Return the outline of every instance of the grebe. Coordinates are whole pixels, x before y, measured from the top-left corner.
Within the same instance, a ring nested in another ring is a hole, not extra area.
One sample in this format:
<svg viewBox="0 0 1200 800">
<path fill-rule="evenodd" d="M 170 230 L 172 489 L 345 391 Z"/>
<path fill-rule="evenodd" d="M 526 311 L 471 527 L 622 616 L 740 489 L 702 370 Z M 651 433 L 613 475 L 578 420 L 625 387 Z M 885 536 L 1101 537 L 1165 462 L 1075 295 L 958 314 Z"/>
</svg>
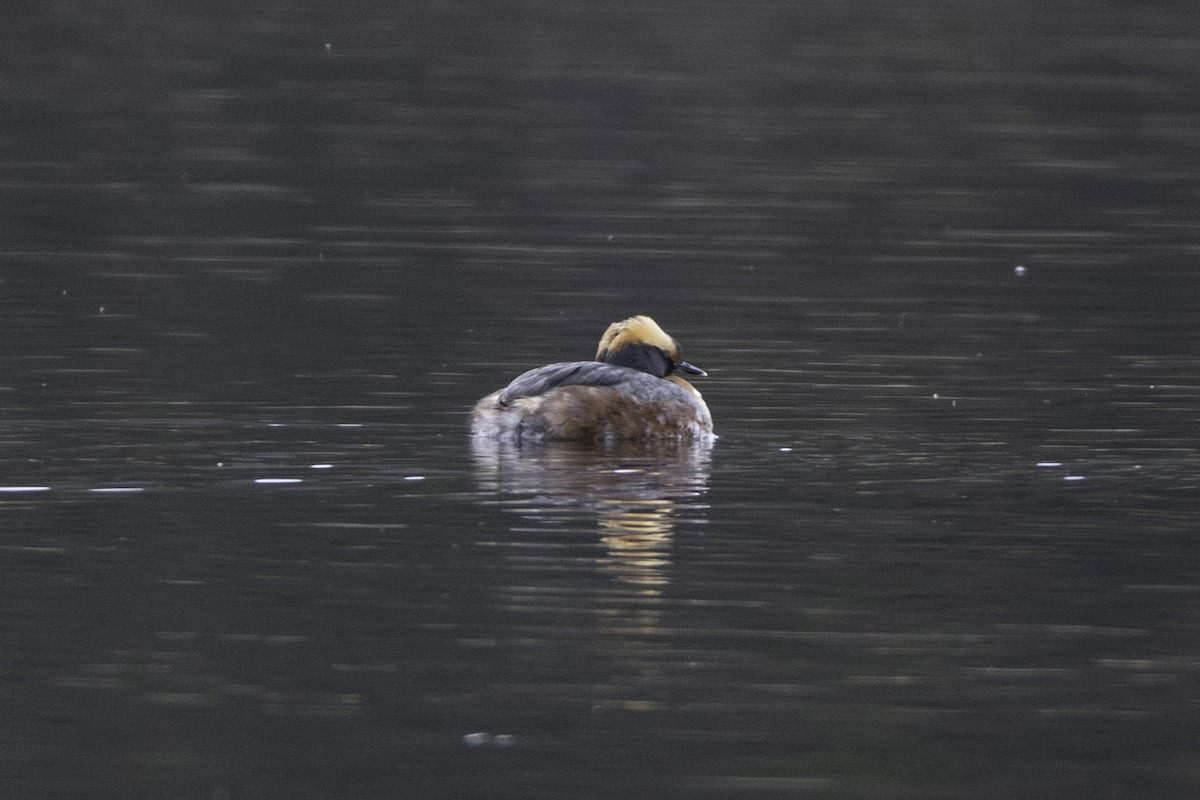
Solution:
<svg viewBox="0 0 1200 800">
<path fill-rule="evenodd" d="M 598 441 L 684 439 L 713 439 L 711 413 L 698 391 L 675 372 L 704 376 L 706 372 L 682 360 L 679 345 L 649 316 L 636 316 L 609 325 L 600 341 L 595 360 L 549 364 L 521 374 L 506 387 L 482 398 L 472 410 L 472 436 L 509 442 L 556 440 Z"/>
</svg>

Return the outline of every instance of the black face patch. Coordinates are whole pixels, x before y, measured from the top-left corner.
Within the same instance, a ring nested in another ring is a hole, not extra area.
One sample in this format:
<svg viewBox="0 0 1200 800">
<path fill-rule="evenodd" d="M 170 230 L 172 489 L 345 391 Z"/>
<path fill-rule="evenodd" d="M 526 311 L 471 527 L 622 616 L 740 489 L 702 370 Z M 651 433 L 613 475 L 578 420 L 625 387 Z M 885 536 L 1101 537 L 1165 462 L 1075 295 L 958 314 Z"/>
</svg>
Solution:
<svg viewBox="0 0 1200 800">
<path fill-rule="evenodd" d="M 606 354 L 603 360 L 607 363 L 630 368 L 645 372 L 658 377 L 665 377 L 673 371 L 673 365 L 670 358 L 659 348 L 643 344 L 636 344 L 624 347 L 615 352 Z"/>
</svg>

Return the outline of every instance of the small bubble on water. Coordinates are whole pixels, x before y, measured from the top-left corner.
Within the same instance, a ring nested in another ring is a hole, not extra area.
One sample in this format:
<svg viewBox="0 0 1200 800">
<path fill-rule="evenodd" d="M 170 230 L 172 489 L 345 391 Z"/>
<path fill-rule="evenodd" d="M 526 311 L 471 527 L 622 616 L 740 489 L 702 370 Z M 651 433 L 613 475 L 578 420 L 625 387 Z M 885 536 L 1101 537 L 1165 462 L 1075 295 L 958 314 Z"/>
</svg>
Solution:
<svg viewBox="0 0 1200 800">
<path fill-rule="evenodd" d="M 1026 268 L 1022 265 L 1017 265 L 1014 269 L 1014 273 L 1018 276 L 1024 276 L 1026 273 Z"/>
</svg>

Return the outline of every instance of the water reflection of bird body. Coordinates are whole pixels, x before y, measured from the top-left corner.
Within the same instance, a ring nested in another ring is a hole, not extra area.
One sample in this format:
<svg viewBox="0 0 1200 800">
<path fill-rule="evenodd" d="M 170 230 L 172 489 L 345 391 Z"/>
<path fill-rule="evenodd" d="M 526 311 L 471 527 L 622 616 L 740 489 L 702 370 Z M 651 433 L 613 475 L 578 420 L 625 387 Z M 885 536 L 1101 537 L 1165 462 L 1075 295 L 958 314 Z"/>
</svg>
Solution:
<svg viewBox="0 0 1200 800">
<path fill-rule="evenodd" d="M 667 582 L 676 522 L 681 511 L 703 509 L 699 499 L 706 491 L 712 443 L 675 441 L 597 446 L 569 443 L 547 444 L 534 449 L 476 437 L 471 442 L 479 487 L 505 500 L 516 500 L 513 510 L 521 516 L 546 522 L 576 522 L 582 517 L 593 518 L 606 552 L 599 565 L 624 584 L 651 591 Z"/>
<path fill-rule="evenodd" d="M 679 344 L 648 316 L 636 316 L 610 325 L 600 340 L 595 360 L 551 364 L 525 372 L 504 388 L 485 396 L 472 412 L 472 433 L 474 437 L 511 442 L 562 440 L 604 442 L 671 439 L 696 440 L 713 439 L 711 414 L 700 393 L 677 373 L 705 376 L 704 371 L 682 360 Z"/>
</svg>

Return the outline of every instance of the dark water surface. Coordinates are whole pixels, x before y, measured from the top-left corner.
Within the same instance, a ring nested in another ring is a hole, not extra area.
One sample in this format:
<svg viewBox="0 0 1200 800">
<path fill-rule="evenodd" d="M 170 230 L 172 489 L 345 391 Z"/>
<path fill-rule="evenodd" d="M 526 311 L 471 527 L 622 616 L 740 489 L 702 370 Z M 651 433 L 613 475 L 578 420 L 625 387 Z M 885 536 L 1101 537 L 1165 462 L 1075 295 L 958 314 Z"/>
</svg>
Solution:
<svg viewBox="0 0 1200 800">
<path fill-rule="evenodd" d="M 0 70 L 0 343 L 0 793 L 6 798 L 1188 798 L 1200 795 L 1200 104 L 1195 11 L 1189 3 L 926 3 L 312 3 L 247 5 L 144 2 L 11 4 L 0 14 L 7 62 Z M 606 324 L 635 312 L 655 315 L 696 365 L 721 438 L 711 447 L 507 450 L 469 442 L 464 417 L 474 400 L 532 365 L 589 356 Z"/>
</svg>

